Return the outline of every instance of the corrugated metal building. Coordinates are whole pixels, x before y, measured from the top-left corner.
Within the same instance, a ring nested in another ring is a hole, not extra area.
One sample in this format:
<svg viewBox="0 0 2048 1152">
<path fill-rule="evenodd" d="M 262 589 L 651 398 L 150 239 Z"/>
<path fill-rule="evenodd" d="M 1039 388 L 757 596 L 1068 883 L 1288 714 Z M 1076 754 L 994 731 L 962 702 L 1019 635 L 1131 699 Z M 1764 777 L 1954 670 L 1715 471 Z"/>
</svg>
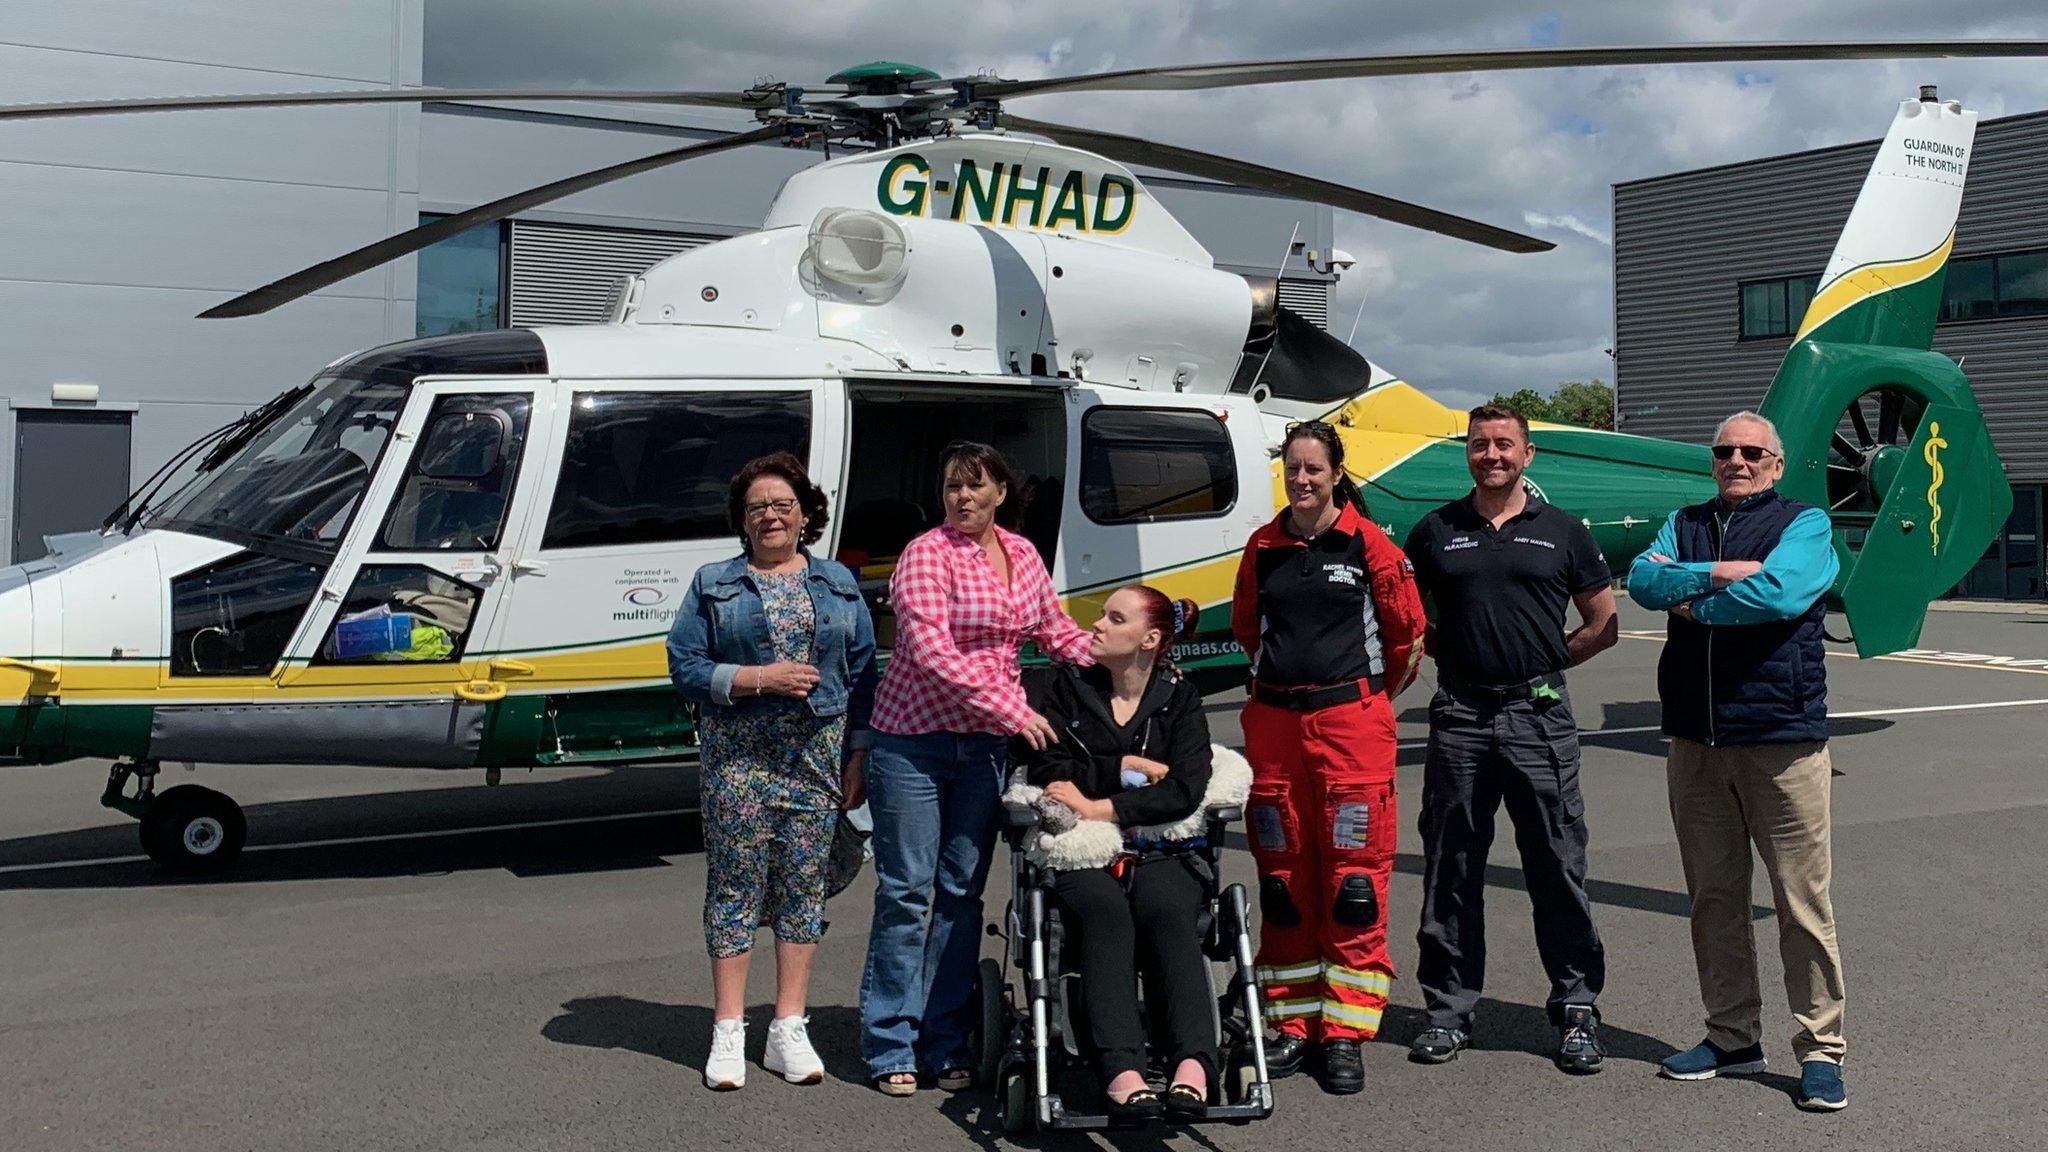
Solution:
<svg viewBox="0 0 2048 1152">
<path fill-rule="evenodd" d="M 1761 401 L 1877 151 L 1876 140 L 1617 184 L 1613 193 L 1616 387 L 1620 428 L 1633 433 L 1705 441 L 1719 417 Z M 1969 596 L 2036 598 L 2044 596 L 2043 492 L 2048 470 L 2048 211 L 2048 111 L 1984 121 L 1978 127 L 1934 348 L 1964 363 L 2014 488 L 2015 509 L 2005 531 L 1958 591 Z"/>
<path fill-rule="evenodd" d="M 758 145 L 589 190 L 339 283 L 260 317 L 196 321 L 198 311 L 287 273 L 416 225 L 423 215 L 455 212 L 543 182 L 736 129 L 734 118 L 661 107 L 539 103 L 512 106 L 398 105 L 168 113 L 0 123 L 0 548 L 0 565 L 42 556 L 44 535 L 94 526 L 130 489 L 186 444 L 351 352 L 375 344 L 464 328 L 592 321 L 617 273 L 642 270 L 672 252 L 755 229 L 784 177 L 821 159 L 817 153 Z M 423 0 L 218 0 L 196 7 L 123 0 L 9 0 L 0 60 L 0 104 L 134 96 L 420 86 L 423 77 Z M 1284 299 L 1321 320 L 1332 276 L 1306 266 L 1303 251 L 1329 252 L 1334 223 L 1330 208 L 1195 180 L 1141 173 L 1157 195 L 1227 269 L 1271 275 L 1285 264 Z M 696 77 L 698 88 L 747 78 Z"/>
</svg>

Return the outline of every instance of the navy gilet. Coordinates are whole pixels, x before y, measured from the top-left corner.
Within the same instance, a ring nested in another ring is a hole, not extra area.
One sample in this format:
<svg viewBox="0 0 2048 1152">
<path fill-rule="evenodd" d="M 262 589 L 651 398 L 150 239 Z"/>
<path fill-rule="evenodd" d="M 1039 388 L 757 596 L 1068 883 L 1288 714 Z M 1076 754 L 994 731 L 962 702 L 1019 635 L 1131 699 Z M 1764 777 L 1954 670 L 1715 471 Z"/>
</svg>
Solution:
<svg viewBox="0 0 2048 1152">
<path fill-rule="evenodd" d="M 1748 625 L 1707 625 L 1671 616 L 1657 675 L 1665 734 L 1712 745 L 1821 741 L 1827 738 L 1826 676 L 1823 640 L 1826 597 L 1822 596 L 1793 619 Z M 1719 498 L 1679 510 L 1674 522 L 1678 562 L 1764 559 L 1793 520 L 1810 506 L 1768 490 L 1730 511 Z"/>
</svg>

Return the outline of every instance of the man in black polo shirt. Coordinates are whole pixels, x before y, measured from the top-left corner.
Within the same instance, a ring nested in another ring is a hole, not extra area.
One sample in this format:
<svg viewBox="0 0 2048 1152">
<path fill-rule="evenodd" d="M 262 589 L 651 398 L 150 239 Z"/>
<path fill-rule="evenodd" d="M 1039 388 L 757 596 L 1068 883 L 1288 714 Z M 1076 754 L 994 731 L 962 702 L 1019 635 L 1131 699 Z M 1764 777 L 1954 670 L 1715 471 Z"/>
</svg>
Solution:
<svg viewBox="0 0 2048 1152">
<path fill-rule="evenodd" d="M 1561 1038 L 1555 1060 L 1562 1070 L 1583 1075 L 1601 1070 L 1595 1002 L 1604 981 L 1604 956 L 1585 892 L 1587 830 L 1578 778 L 1579 738 L 1561 673 L 1617 642 L 1618 628 L 1609 569 L 1584 522 L 1527 491 L 1521 478 L 1534 453 L 1525 419 L 1512 409 L 1484 404 L 1469 413 L 1466 451 L 1475 486 L 1469 495 L 1423 516 L 1405 542 L 1419 588 L 1434 601 L 1429 650 L 1436 660 L 1440 687 L 1432 701 L 1420 827 L 1426 857 L 1418 977 L 1424 991 L 1428 1027 L 1411 1045 L 1411 1060 L 1446 1063 L 1468 1044 L 1484 973 L 1483 877 L 1498 807 L 1505 803 L 1515 832 L 1533 912 L 1539 952 L 1552 986 L 1546 1009 Z M 1575 604 L 1582 624 L 1568 636 L 1564 632 L 1566 604 Z"/>
</svg>

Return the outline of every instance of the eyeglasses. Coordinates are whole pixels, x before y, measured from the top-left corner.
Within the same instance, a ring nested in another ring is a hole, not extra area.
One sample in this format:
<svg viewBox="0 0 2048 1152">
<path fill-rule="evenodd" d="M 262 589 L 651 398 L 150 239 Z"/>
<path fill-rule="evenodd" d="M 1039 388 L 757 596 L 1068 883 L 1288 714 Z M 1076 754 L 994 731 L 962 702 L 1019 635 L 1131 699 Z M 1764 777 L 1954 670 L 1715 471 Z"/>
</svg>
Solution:
<svg viewBox="0 0 2048 1152">
<path fill-rule="evenodd" d="M 744 513 L 748 519 L 757 519 L 770 512 L 781 517 L 786 517 L 794 513 L 800 505 L 796 499 L 779 499 L 775 500 L 750 503 L 744 506 Z"/>
<path fill-rule="evenodd" d="M 1318 420 L 1299 421 L 1290 423 L 1285 427 L 1285 433 L 1291 435 L 1298 430 L 1304 430 L 1311 433 L 1334 432 L 1334 428 L 1329 422 Z"/>
<path fill-rule="evenodd" d="M 1779 454 L 1761 446 L 1750 445 L 1715 444 L 1711 449 L 1714 459 L 1727 462 L 1739 451 L 1745 461 L 1752 463 L 1759 462 L 1768 456 L 1775 456 Z"/>
</svg>

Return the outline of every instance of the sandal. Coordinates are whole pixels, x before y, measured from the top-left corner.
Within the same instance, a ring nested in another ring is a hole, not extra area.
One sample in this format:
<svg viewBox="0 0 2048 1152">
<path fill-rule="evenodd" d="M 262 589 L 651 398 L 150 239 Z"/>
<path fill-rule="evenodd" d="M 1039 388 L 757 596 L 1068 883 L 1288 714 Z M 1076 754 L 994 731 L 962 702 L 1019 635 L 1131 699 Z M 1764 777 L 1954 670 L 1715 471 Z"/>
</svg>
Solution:
<svg viewBox="0 0 2048 1152">
<path fill-rule="evenodd" d="M 1140 1120 L 1155 1118 L 1164 1112 L 1164 1104 L 1159 1093 L 1148 1086 L 1131 1091 L 1121 1102 L 1110 1098 L 1105 1093 L 1106 1115 L 1113 1121 Z"/>
<path fill-rule="evenodd" d="M 940 1071 L 935 1078 L 937 1085 L 941 1090 L 951 1093 L 956 1093 L 970 1089 L 974 1086 L 975 1074 L 971 1068 L 957 1067 Z"/>
<path fill-rule="evenodd" d="M 1207 1095 L 1206 1091 L 1191 1084 L 1177 1082 L 1172 1084 L 1165 1096 L 1165 1107 L 1168 1112 L 1179 1114 L 1199 1114 L 1207 1108 Z"/>
<path fill-rule="evenodd" d="M 873 1085 L 882 1094 L 893 1097 L 911 1097 L 918 1091 L 917 1079 L 914 1073 L 900 1072 L 881 1075 L 873 1079 Z"/>
</svg>

